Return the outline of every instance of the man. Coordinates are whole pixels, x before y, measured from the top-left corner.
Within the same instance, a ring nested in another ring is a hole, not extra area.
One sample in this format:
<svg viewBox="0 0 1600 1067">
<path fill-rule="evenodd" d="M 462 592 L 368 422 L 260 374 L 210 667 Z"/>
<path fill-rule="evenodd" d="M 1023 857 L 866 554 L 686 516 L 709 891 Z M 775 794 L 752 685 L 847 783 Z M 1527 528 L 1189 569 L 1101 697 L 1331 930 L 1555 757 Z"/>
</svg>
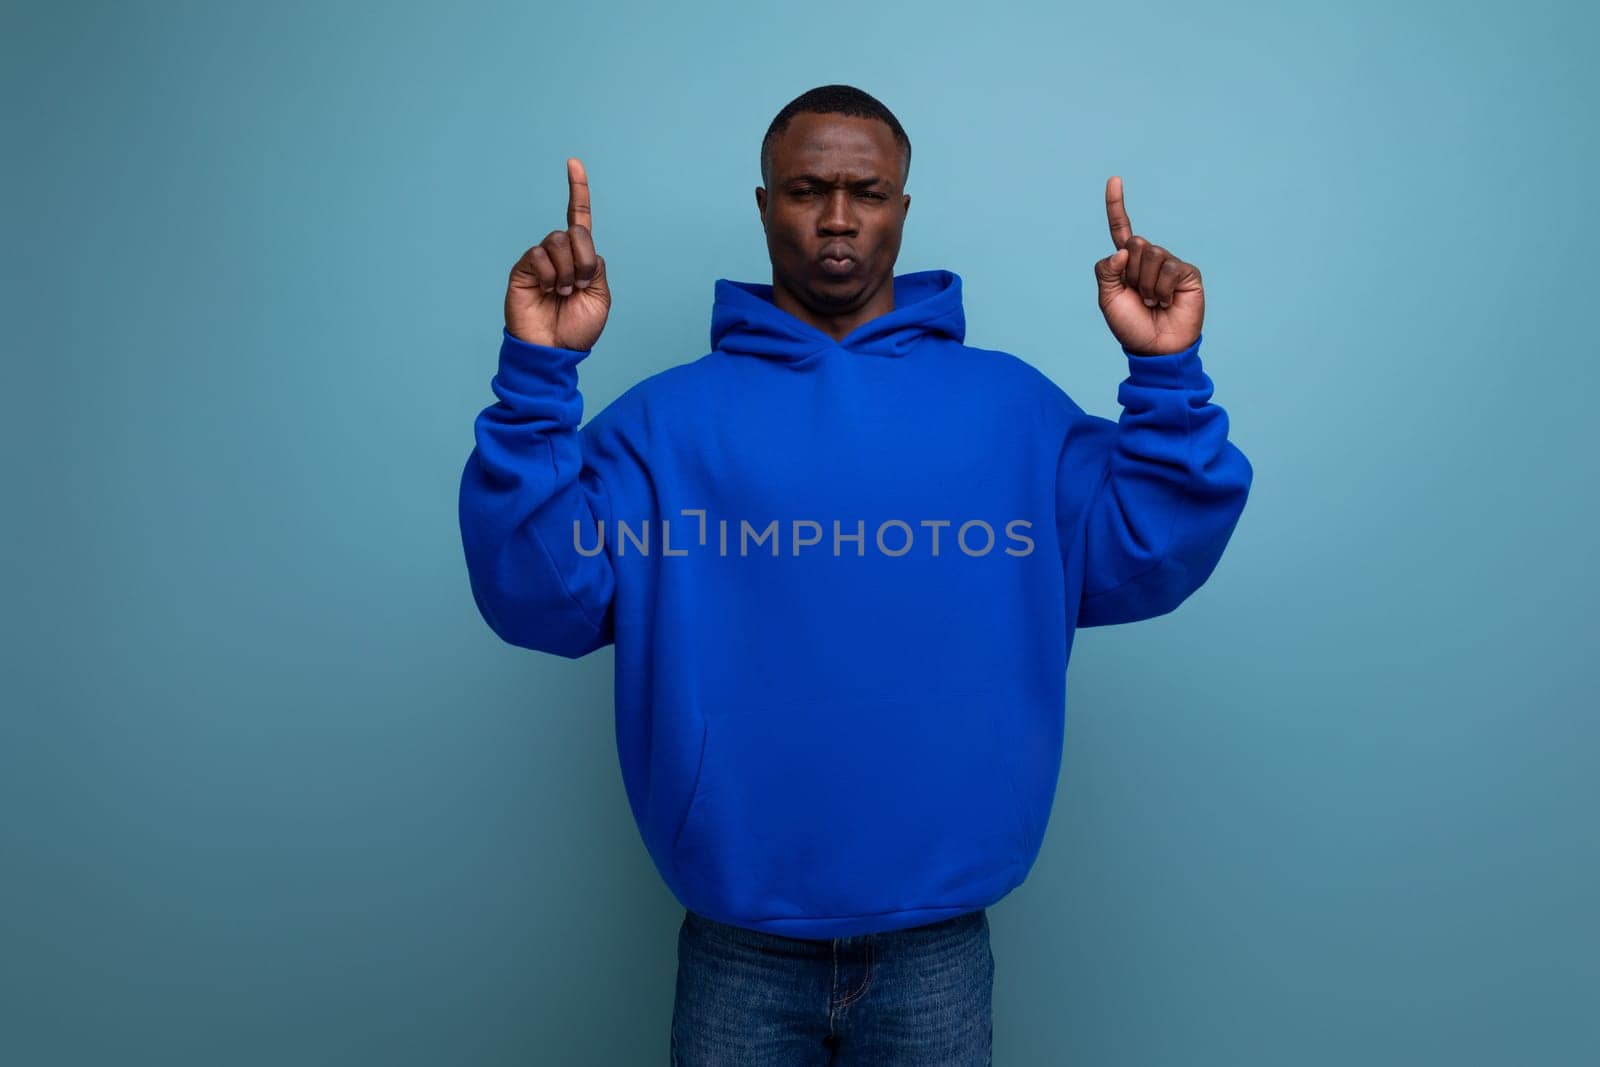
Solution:
<svg viewBox="0 0 1600 1067">
<path fill-rule="evenodd" d="M 1245 505 L 1253 470 L 1233 443 L 1198 356 L 1204 301 L 1199 270 L 1132 231 L 1118 177 L 1105 186 L 1112 253 L 1094 264 L 1101 310 L 1126 359 L 1119 423 L 1085 414 L 1052 380 L 1015 355 L 965 345 L 960 277 L 944 269 L 893 275 L 907 211 L 910 143 L 895 116 L 866 92 L 833 84 L 804 93 L 778 113 L 762 145 L 762 186 L 754 190 L 772 265 L 772 283 L 716 281 L 709 353 L 638 382 L 582 428 L 576 368 L 598 342 L 613 299 L 603 257 L 596 252 L 587 171 L 570 158 L 568 224 L 525 253 L 510 273 L 498 374 L 461 482 L 460 521 L 473 594 L 486 622 L 508 643 L 574 658 L 614 642 L 618 752 L 631 808 L 654 864 L 685 910 L 671 1039 L 674 1063 L 984 1063 L 990 1055 L 992 971 L 986 908 L 1022 882 L 1037 855 L 1054 798 L 1064 726 L 1065 674 L 1075 628 L 1129 622 L 1171 612 L 1211 575 Z"/>
</svg>

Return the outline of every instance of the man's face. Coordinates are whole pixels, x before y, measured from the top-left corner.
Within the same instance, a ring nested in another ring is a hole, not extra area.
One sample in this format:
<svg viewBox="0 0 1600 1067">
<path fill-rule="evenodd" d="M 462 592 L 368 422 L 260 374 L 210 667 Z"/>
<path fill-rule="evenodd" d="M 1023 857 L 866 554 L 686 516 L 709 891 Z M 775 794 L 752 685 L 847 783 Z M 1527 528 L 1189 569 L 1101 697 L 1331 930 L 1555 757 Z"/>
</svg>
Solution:
<svg viewBox="0 0 1600 1067">
<path fill-rule="evenodd" d="M 890 286 L 883 297 L 892 309 L 892 278 L 910 198 L 902 192 L 902 153 L 887 123 L 874 119 L 828 114 L 799 114 L 773 142 L 769 162 L 770 189 L 756 189 L 776 285 L 786 290 L 817 315 L 836 316 L 856 311 Z"/>
</svg>

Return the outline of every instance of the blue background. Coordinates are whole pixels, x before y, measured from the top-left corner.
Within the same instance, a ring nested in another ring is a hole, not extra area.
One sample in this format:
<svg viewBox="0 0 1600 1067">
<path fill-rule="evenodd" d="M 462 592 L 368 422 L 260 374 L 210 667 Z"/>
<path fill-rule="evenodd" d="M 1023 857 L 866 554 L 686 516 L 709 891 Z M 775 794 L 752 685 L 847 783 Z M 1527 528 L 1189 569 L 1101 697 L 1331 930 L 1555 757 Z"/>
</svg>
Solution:
<svg viewBox="0 0 1600 1067">
<path fill-rule="evenodd" d="M 651 867 L 625 803 L 611 730 L 611 649 L 573 663 L 500 644 L 475 612 L 456 531 L 456 485 L 496 362 L 506 273 L 520 252 L 565 222 L 564 158 L 584 159 L 617 303 L 582 382 L 588 416 L 643 376 L 704 353 L 714 279 L 771 280 L 754 198 L 760 137 L 781 105 L 818 83 L 856 83 L 895 110 L 915 146 L 901 272 L 946 266 L 964 277 L 970 340 L 1035 362 L 1090 411 L 1113 418 L 1125 361 L 1098 312 L 1091 264 L 1110 252 L 1103 184 L 1122 174 L 1134 229 L 1202 268 L 1209 297 L 1203 357 L 1256 477 L 1251 502 L 1212 581 L 1171 616 L 1080 634 L 1071 667 L 1064 773 L 1043 854 L 1027 883 L 992 909 L 997 1063 L 1143 1065 L 1600 1063 L 1596 682 L 1596 146 L 1595 9 L 1571 4 L 1108 5 L 334 4 L 18 5 L 5 31 L 4 476 L 7 496 L 0 773 L 0 1061 L 18 1064 L 608 1064 L 665 1062 L 680 910 Z"/>
</svg>

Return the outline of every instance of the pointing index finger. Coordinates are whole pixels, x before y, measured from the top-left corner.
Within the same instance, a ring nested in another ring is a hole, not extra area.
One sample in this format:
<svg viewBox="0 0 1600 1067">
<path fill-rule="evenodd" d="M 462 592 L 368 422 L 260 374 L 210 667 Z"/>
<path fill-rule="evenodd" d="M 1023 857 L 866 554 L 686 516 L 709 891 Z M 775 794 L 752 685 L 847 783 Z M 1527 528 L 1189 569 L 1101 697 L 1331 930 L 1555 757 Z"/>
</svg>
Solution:
<svg viewBox="0 0 1600 1067">
<path fill-rule="evenodd" d="M 1124 247 L 1133 232 L 1124 204 L 1122 182 L 1120 176 L 1113 176 L 1108 179 L 1106 187 L 1106 208 L 1111 237 L 1116 248 L 1120 249 Z"/>
<path fill-rule="evenodd" d="M 567 171 L 569 183 L 569 199 L 567 213 L 567 221 L 569 229 L 575 225 L 581 225 L 593 233 L 591 212 L 590 193 L 585 167 L 578 158 L 568 158 L 567 163 Z"/>
</svg>

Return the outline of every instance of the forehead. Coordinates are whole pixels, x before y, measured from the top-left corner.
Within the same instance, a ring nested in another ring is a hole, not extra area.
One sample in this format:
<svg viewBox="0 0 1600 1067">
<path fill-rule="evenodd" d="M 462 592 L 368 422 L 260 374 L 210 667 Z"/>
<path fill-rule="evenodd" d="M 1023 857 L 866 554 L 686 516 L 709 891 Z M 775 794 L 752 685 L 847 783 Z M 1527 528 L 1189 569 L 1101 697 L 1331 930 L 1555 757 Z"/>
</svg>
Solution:
<svg viewBox="0 0 1600 1067">
<path fill-rule="evenodd" d="M 807 172 L 828 176 L 841 172 L 858 176 L 872 174 L 887 178 L 897 178 L 900 156 L 899 147 L 888 124 L 876 119 L 840 115 L 803 113 L 793 117 L 786 130 L 775 139 L 772 150 L 772 165 L 775 178 Z"/>
</svg>

